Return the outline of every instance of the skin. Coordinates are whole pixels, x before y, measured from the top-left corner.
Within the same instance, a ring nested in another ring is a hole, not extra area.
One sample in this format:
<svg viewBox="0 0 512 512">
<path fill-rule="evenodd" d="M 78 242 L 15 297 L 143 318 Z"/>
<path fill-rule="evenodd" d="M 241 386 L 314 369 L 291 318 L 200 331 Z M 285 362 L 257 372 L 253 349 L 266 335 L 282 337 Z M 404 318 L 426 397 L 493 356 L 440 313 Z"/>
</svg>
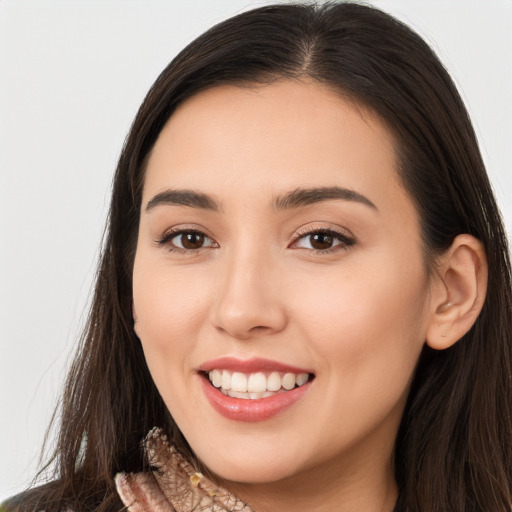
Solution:
<svg viewBox="0 0 512 512">
<path fill-rule="evenodd" d="M 148 160 L 133 277 L 133 297 L 136 326 L 153 379 L 173 417 L 198 457 L 220 481 L 259 511 L 300 510 L 342 510 L 391 511 L 398 495 L 392 469 L 393 446 L 415 365 L 437 311 L 432 298 L 442 296 L 440 283 L 427 276 L 423 261 L 417 213 L 397 174 L 393 137 L 376 116 L 319 83 L 282 81 L 270 85 L 249 87 L 221 86 L 199 93 L 180 106 L 163 129 Z M 290 408 L 268 420 L 249 423 L 227 419 L 214 410 L 204 395 L 197 370 L 203 362 L 225 356 L 247 359 L 260 357 L 308 369 L 316 374 L 308 392 Z M 275 199 L 299 188 L 335 187 L 356 191 L 373 204 L 338 198 L 282 209 L 272 206 Z M 148 209 L 147 204 L 157 195 L 171 188 L 206 193 L 218 206 L 217 211 L 191 206 L 159 203 Z M 203 248 L 179 250 L 180 236 L 158 243 L 170 229 L 197 230 L 207 235 Z M 324 229 L 341 232 L 330 251 L 312 250 L 310 233 Z"/>
</svg>

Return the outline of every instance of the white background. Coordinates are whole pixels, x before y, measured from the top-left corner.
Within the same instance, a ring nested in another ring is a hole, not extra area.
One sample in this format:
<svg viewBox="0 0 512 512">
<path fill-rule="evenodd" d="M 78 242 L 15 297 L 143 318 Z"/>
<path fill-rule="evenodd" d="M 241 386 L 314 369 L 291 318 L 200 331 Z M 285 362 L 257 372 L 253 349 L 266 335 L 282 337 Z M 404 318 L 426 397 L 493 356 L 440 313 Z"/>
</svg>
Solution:
<svg viewBox="0 0 512 512">
<path fill-rule="evenodd" d="M 55 1 L 0 0 L 0 500 L 25 488 L 34 474 L 43 436 L 59 392 L 65 369 L 86 311 L 104 220 L 108 206 L 110 184 L 116 160 L 132 119 L 146 91 L 161 70 L 185 44 L 213 24 L 244 9 L 266 3 L 232 0 L 143 1 L 139 0 Z M 385 0 L 372 2 L 409 23 L 431 42 L 458 83 L 469 108 L 510 235 L 512 231 L 512 19 L 512 0 L 451 1 Z"/>
</svg>

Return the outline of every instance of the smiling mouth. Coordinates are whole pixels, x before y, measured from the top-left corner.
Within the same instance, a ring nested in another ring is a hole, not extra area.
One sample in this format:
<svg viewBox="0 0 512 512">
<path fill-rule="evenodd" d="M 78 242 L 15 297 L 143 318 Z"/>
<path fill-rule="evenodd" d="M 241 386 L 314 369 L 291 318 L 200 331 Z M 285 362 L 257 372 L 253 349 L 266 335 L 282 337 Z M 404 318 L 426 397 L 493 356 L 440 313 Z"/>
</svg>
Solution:
<svg viewBox="0 0 512 512">
<path fill-rule="evenodd" d="M 280 393 L 287 392 L 304 385 L 314 378 L 314 374 L 306 373 L 278 372 L 279 371 L 245 373 L 232 371 L 225 369 L 214 369 L 207 372 L 203 372 L 204 376 L 208 379 L 212 386 L 218 389 L 223 394 L 235 398 L 252 400 L 270 397 Z"/>
</svg>

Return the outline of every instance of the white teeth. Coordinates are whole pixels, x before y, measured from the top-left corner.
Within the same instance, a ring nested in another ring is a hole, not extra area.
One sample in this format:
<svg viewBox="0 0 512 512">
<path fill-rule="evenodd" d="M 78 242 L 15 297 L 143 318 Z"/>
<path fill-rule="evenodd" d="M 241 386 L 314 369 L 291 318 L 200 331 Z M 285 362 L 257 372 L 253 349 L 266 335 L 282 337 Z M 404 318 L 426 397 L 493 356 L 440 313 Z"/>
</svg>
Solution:
<svg viewBox="0 0 512 512">
<path fill-rule="evenodd" d="M 221 386 L 224 390 L 228 390 L 231 389 L 231 384 L 232 376 L 231 372 L 227 370 L 223 370 L 222 373 L 222 379 Z"/>
<path fill-rule="evenodd" d="M 216 369 L 210 372 L 210 379 L 215 387 L 220 387 L 221 385 L 222 373 L 218 370 Z"/>
<path fill-rule="evenodd" d="M 282 385 L 286 390 L 290 390 L 294 388 L 295 386 L 295 374 L 289 373 L 287 373 L 283 376 L 282 381 Z"/>
<path fill-rule="evenodd" d="M 247 392 L 247 378 L 245 374 L 238 372 L 234 372 L 232 376 L 231 383 L 231 390 L 238 392 Z"/>
<path fill-rule="evenodd" d="M 270 391 L 278 391 L 281 387 L 281 377 L 279 373 L 277 372 L 272 372 L 269 376 L 267 380 L 267 390 Z"/>
<path fill-rule="evenodd" d="M 291 390 L 297 386 L 303 386 L 309 379 L 309 373 L 304 373 L 296 374 L 291 372 L 283 373 L 275 371 L 270 373 L 258 372 L 247 374 L 240 372 L 232 372 L 228 370 L 213 369 L 209 372 L 208 376 L 213 385 L 218 388 L 223 394 L 237 398 L 252 399 L 266 398 L 280 392 Z"/>
<path fill-rule="evenodd" d="M 232 389 L 227 391 L 227 395 L 231 397 L 240 398 L 244 398 L 242 399 L 248 398 L 248 394 L 246 393 L 235 391 Z"/>
<path fill-rule="evenodd" d="M 248 381 L 247 388 L 248 392 L 263 392 L 267 390 L 267 380 L 265 374 L 261 372 L 258 373 L 250 374 Z"/>
<path fill-rule="evenodd" d="M 301 373 L 303 374 L 298 374 L 296 377 L 296 382 L 297 386 L 301 386 L 307 382 L 309 377 L 307 373 Z"/>
</svg>

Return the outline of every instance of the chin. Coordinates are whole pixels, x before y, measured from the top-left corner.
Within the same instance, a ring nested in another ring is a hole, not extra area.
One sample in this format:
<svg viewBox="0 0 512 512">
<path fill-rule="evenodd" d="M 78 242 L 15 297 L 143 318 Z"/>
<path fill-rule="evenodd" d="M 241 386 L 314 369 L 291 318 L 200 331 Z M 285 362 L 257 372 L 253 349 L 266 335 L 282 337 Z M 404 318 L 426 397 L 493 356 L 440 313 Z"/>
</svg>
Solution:
<svg viewBox="0 0 512 512">
<path fill-rule="evenodd" d="M 285 479 L 300 471 L 295 450 L 290 450 L 294 455 L 276 453 L 275 446 L 267 450 L 259 447 L 254 447 L 250 449 L 226 449 L 221 452 L 210 450 L 203 458 L 198 453 L 200 459 L 210 472 L 222 480 L 242 483 L 261 484 L 275 482 Z"/>
<path fill-rule="evenodd" d="M 217 468 L 209 468 L 211 472 L 223 481 L 230 482 L 234 482 L 246 484 L 269 484 L 283 480 L 295 474 L 297 468 L 281 467 L 277 467 L 271 462 L 267 462 L 263 464 L 254 464 L 249 461 L 242 465 L 237 464 L 235 465 L 221 465 Z"/>
</svg>

